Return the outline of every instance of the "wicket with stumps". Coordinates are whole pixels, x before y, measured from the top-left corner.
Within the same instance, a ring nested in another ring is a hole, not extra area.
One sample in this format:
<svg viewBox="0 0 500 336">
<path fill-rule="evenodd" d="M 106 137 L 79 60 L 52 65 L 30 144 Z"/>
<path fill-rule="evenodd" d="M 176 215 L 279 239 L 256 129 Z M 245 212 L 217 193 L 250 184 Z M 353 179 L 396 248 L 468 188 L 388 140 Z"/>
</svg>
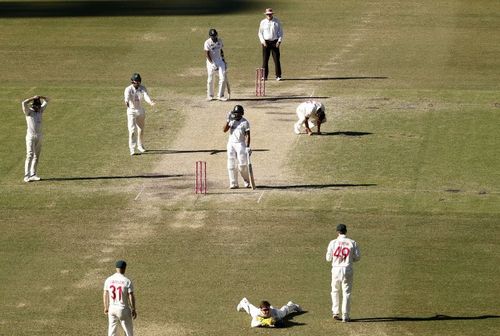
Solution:
<svg viewBox="0 0 500 336">
<path fill-rule="evenodd" d="M 207 180 L 206 161 L 196 161 L 195 172 L 195 193 L 198 194 L 207 194 Z"/>
<path fill-rule="evenodd" d="M 257 68 L 256 71 L 255 90 L 255 95 L 258 96 L 265 96 L 265 69 L 263 68 Z"/>
</svg>

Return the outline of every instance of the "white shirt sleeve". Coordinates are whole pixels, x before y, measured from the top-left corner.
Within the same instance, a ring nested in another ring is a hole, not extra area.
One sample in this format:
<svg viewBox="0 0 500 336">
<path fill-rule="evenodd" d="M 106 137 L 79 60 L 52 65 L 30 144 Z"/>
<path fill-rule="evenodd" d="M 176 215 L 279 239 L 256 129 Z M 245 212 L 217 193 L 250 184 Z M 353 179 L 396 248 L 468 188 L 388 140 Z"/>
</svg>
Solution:
<svg viewBox="0 0 500 336">
<path fill-rule="evenodd" d="M 150 97 L 146 88 L 144 86 L 143 89 L 143 93 L 144 99 L 148 104 L 153 105 L 152 99 Z"/>
</svg>

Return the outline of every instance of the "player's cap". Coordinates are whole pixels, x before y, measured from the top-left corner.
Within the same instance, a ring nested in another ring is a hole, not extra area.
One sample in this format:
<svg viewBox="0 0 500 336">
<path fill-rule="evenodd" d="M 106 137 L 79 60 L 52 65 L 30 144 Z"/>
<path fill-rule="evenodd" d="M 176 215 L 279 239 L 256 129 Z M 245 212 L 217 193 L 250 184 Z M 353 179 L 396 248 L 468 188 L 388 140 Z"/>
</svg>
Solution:
<svg viewBox="0 0 500 336">
<path fill-rule="evenodd" d="M 117 269 L 118 268 L 121 269 L 125 269 L 127 265 L 127 263 L 123 260 L 118 260 L 115 265 Z"/>
<path fill-rule="evenodd" d="M 267 8 L 264 14 L 267 15 L 273 15 L 274 13 L 272 8 Z"/>
<path fill-rule="evenodd" d="M 41 99 L 39 98 L 35 98 L 32 103 L 32 107 L 33 106 L 41 107 L 42 103 L 41 104 Z"/>
<path fill-rule="evenodd" d="M 218 36 L 218 34 L 216 30 L 216 29 L 213 28 L 209 30 L 209 36 L 212 37 Z"/>
<path fill-rule="evenodd" d="M 336 230 L 338 232 L 344 233 L 347 232 L 347 228 L 345 224 L 338 224 Z"/>
</svg>

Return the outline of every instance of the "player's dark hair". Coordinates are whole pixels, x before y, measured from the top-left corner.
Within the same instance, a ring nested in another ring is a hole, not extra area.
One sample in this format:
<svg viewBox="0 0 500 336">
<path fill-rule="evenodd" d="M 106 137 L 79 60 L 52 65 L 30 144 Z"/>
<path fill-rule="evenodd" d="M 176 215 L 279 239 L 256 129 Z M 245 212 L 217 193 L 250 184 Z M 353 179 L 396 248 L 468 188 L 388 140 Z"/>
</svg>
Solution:
<svg viewBox="0 0 500 336">
<path fill-rule="evenodd" d="M 268 308 L 270 307 L 270 303 L 268 301 L 265 300 L 261 301 L 261 302 L 259 306 L 259 308 Z"/>
</svg>

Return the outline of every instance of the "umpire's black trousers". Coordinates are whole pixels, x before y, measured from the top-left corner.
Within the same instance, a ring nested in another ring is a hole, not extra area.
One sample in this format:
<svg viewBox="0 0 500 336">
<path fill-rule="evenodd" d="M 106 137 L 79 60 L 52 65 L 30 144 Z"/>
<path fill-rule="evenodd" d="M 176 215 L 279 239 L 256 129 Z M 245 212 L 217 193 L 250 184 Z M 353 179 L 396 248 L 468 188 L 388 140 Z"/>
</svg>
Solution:
<svg viewBox="0 0 500 336">
<path fill-rule="evenodd" d="M 263 64 L 262 66 L 265 70 L 265 79 L 267 80 L 269 72 L 269 67 L 268 65 L 271 53 L 274 61 L 276 77 L 282 77 L 281 71 L 280 56 L 280 52 L 279 47 L 275 44 L 277 44 L 278 40 L 270 41 L 266 40 L 266 47 L 262 46 L 263 56 Z"/>
</svg>

